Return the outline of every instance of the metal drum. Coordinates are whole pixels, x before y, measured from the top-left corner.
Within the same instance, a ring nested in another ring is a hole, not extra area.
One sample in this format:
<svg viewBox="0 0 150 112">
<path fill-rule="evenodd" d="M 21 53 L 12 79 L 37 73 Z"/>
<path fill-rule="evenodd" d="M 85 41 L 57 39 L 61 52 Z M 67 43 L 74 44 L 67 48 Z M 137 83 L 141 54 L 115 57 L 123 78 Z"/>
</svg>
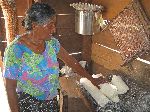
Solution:
<svg viewBox="0 0 150 112">
<path fill-rule="evenodd" d="M 93 30 L 94 16 L 94 12 L 92 11 L 86 11 L 80 10 L 76 10 L 75 15 L 75 32 L 82 35 L 93 35 Z"/>
</svg>

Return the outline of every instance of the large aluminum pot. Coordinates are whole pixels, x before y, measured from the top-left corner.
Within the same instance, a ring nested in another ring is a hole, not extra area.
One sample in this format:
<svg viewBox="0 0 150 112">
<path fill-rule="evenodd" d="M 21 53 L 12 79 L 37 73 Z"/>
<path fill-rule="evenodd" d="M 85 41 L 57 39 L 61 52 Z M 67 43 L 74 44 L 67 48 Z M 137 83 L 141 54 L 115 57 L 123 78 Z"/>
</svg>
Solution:
<svg viewBox="0 0 150 112">
<path fill-rule="evenodd" d="M 93 30 L 94 16 L 94 12 L 92 11 L 86 11 L 80 10 L 76 10 L 75 15 L 75 32 L 82 35 L 93 35 Z"/>
</svg>

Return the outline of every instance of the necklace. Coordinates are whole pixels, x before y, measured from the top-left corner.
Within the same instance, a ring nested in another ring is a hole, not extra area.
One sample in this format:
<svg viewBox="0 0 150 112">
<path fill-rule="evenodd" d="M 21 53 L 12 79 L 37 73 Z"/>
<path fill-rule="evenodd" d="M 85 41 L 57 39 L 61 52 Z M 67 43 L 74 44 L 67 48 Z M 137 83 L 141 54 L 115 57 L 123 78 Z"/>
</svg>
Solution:
<svg viewBox="0 0 150 112">
<path fill-rule="evenodd" d="M 30 42 L 35 45 L 38 46 L 42 45 L 44 42 L 43 40 L 39 41 L 40 40 L 36 41 L 31 38 L 29 38 Z"/>
<path fill-rule="evenodd" d="M 44 52 L 45 48 L 45 44 L 46 44 L 44 40 L 40 40 L 39 42 L 39 40 L 35 40 L 31 38 L 26 35 L 25 37 L 24 35 L 24 37 L 20 39 L 21 43 L 25 44 L 26 46 L 36 53 L 40 53 Z"/>
</svg>

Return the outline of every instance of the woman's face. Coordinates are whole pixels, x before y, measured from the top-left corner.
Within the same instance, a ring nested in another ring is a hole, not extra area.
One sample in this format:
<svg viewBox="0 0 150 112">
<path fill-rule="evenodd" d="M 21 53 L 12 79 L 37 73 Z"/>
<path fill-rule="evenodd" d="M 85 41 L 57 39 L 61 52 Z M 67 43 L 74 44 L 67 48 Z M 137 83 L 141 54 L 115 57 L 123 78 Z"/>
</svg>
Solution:
<svg viewBox="0 0 150 112">
<path fill-rule="evenodd" d="M 47 24 L 40 26 L 42 25 L 37 25 L 34 31 L 35 31 L 35 33 L 39 36 L 35 36 L 38 37 L 38 39 L 42 40 L 46 40 L 50 39 L 50 38 L 52 35 L 53 34 L 56 32 L 56 25 L 55 27 L 56 23 L 56 16 L 54 17 L 50 20 L 49 21 Z"/>
<path fill-rule="evenodd" d="M 54 16 L 47 24 L 43 25 L 43 28 L 46 30 L 44 31 L 48 31 L 49 35 L 51 35 L 56 32 L 56 16 Z"/>
</svg>

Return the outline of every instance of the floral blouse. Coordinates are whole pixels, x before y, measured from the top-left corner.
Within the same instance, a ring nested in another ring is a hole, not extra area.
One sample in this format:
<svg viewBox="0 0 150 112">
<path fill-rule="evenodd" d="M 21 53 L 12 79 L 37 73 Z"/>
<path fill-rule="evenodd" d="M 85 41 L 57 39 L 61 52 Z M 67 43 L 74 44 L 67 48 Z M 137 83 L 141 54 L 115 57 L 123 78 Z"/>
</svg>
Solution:
<svg viewBox="0 0 150 112">
<path fill-rule="evenodd" d="M 18 41 L 18 38 L 17 38 L 6 48 L 4 56 L 4 67 L 3 76 L 6 78 L 17 80 L 17 92 L 24 92 L 29 94 L 40 100 L 49 100 L 53 98 L 58 94 L 57 90 L 59 87 L 59 79 L 58 81 L 59 73 L 59 65 L 57 59 L 57 52 L 58 54 L 60 48 L 60 44 L 58 40 L 52 37 L 50 41 L 46 41 L 46 46 L 45 51 L 41 54 L 37 54 L 35 53 L 25 45 Z"/>
</svg>

